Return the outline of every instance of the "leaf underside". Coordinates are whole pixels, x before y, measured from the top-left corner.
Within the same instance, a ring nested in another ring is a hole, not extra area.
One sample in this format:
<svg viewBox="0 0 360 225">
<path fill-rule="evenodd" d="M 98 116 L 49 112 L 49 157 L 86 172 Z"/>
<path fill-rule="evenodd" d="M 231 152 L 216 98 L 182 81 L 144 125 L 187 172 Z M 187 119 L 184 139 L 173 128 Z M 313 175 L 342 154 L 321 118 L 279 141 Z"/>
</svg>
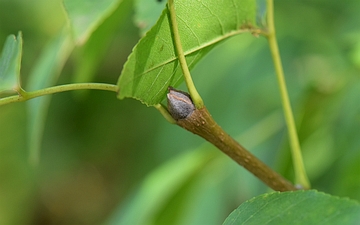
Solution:
<svg viewBox="0 0 360 225">
<path fill-rule="evenodd" d="M 277 192 L 258 196 L 242 204 L 228 216 L 223 225 L 237 225 L 244 224 L 249 225 L 254 224 L 272 224 L 276 225 L 289 224 L 325 224 L 330 225 L 345 224 L 357 224 L 360 219 L 360 203 L 347 199 L 343 199 L 313 190 L 309 191 L 300 191 L 279 193 Z"/>
<path fill-rule="evenodd" d="M 134 98 L 149 106 L 156 105 L 162 101 L 167 91 L 167 86 L 177 86 L 182 80 L 182 72 L 175 53 L 170 25 L 168 8 L 166 8 L 155 25 L 139 42 L 134 48 L 125 65 L 118 81 L 119 91 L 118 98 L 122 99 L 126 97 Z M 198 1 L 188 0 L 182 1 L 175 1 L 175 8 L 177 15 L 178 27 L 183 48 L 189 68 L 193 68 L 197 62 L 219 42 L 229 37 L 246 31 L 250 28 L 256 27 L 255 23 L 256 11 L 256 1 L 252 0 L 225 0 L 220 2 L 216 0 L 206 1 L 200 0 Z"/>
</svg>

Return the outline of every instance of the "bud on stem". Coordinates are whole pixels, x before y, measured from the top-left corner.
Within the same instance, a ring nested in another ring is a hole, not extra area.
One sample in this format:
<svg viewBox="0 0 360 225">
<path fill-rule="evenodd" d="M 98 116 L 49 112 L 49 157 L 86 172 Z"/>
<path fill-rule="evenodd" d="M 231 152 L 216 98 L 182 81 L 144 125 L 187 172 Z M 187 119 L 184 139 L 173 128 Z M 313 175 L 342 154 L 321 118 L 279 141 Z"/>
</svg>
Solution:
<svg viewBox="0 0 360 225">
<path fill-rule="evenodd" d="M 169 92 L 167 95 L 168 109 L 171 115 L 176 121 L 180 119 L 184 119 L 192 114 L 192 113 L 195 109 L 195 107 L 193 103 L 189 94 L 188 93 L 177 90 L 171 87 L 168 88 Z"/>
</svg>

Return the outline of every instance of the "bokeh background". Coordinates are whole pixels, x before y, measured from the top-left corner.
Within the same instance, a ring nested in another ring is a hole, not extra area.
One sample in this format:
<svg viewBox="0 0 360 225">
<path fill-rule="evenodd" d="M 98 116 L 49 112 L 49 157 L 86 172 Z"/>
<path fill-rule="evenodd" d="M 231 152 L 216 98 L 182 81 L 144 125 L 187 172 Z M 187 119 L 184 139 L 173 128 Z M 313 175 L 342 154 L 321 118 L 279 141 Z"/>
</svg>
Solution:
<svg viewBox="0 0 360 225">
<path fill-rule="evenodd" d="M 270 190 L 246 171 L 203 140 L 169 123 L 153 108 L 149 108 L 134 99 L 117 100 L 115 93 L 99 91 L 69 92 L 53 95 L 46 119 L 46 124 L 42 141 L 40 163 L 35 167 L 29 164 L 27 103 L 19 103 L 2 106 L 0 110 L 0 224 L 220 224 L 232 210 L 244 201 Z M 296 120 L 306 166 L 313 188 L 338 196 L 360 200 L 360 28 L 360 1 L 310 0 L 294 1 L 276 0 L 275 5 L 276 29 L 290 97 Z M 197 87 L 213 117 L 229 133 L 269 165 L 292 181 L 293 175 L 287 133 L 282 113 L 279 93 L 272 63 L 266 40 L 245 34 L 230 39 L 220 44 L 201 61 L 192 72 Z M 2 46 L 7 36 L 22 31 L 24 40 L 21 74 L 24 84 L 45 47 L 67 22 L 61 0 L 0 0 L 0 42 Z M 135 15 L 148 8 L 149 18 L 160 14 L 164 4 L 154 0 L 151 6 L 144 5 L 142 1 L 124 0 L 109 19 L 114 26 L 107 30 L 106 42 L 97 44 L 102 48 L 92 81 L 115 84 L 128 55 L 143 33 L 144 24 Z M 77 67 L 82 61 L 85 47 L 76 47 L 67 61 L 56 84 L 76 82 Z"/>
</svg>

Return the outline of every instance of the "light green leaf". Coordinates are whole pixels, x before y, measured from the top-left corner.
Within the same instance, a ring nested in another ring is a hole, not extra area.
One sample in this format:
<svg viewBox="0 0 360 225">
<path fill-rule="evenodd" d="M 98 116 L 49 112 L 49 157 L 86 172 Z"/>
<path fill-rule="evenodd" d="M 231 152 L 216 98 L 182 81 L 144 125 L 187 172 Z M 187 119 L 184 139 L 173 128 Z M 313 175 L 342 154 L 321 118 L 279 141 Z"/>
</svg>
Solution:
<svg viewBox="0 0 360 225">
<path fill-rule="evenodd" d="M 168 9 L 165 9 L 157 23 L 136 46 L 125 65 L 118 82 L 120 92 L 118 98 L 122 99 L 126 97 L 131 97 L 137 99 L 150 106 L 160 103 L 165 95 L 168 86 L 175 86 L 181 82 L 182 78 L 182 73 L 175 55 L 172 37 L 170 30 Z M 185 55 L 190 69 L 216 44 L 225 39 L 234 35 L 244 32 L 246 27 L 255 27 L 256 7 L 256 0 L 229 0 L 219 1 L 215 0 L 207 1 L 199 1 L 185 0 L 183 1 L 175 1 L 175 6 L 177 14 L 178 27 Z"/>
<path fill-rule="evenodd" d="M 67 29 L 65 29 L 57 35 L 45 48 L 36 64 L 31 72 L 28 85 L 26 90 L 32 91 L 37 90 L 51 86 L 55 84 L 62 68 L 68 57 L 74 47 L 70 33 Z M 35 164 L 39 161 L 41 142 L 43 131 L 45 124 L 47 110 L 52 96 L 44 96 L 44 97 L 32 99 L 27 102 L 28 106 L 28 120 L 29 122 L 28 131 L 30 151 L 30 161 Z"/>
<path fill-rule="evenodd" d="M 277 192 L 258 196 L 242 204 L 234 211 L 233 211 L 225 221 L 223 225 L 237 225 L 244 224 L 248 225 L 252 224 L 256 225 L 261 224 L 287 225 L 288 224 L 296 225 L 297 224 L 301 225 L 305 224 L 309 225 L 316 224 L 336 225 L 340 224 L 344 225 L 357 224 L 360 220 L 360 204 L 355 201 L 347 199 L 343 199 L 313 190 L 305 191 L 285 192 L 281 193 Z"/>
<path fill-rule="evenodd" d="M 20 89 L 20 72 L 22 52 L 22 34 L 23 33 L 19 32 L 17 37 L 14 35 L 9 35 L 6 40 L 1 56 L 0 61 L 0 92 L 7 91 L 16 91 Z"/>
<path fill-rule="evenodd" d="M 86 0 L 64 0 L 65 7 L 72 29 L 76 43 L 81 44 L 85 43 L 93 31 L 117 8 L 121 0 L 104 0 L 100 1 Z"/>
</svg>

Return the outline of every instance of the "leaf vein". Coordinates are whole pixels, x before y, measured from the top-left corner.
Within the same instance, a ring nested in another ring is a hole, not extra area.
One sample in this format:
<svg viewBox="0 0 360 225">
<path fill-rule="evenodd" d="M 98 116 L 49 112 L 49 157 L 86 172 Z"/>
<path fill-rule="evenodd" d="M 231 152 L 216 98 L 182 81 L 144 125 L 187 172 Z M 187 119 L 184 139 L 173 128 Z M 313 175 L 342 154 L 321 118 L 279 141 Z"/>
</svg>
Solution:
<svg viewBox="0 0 360 225">
<path fill-rule="evenodd" d="M 221 20 L 218 16 L 219 15 L 217 15 L 212 11 L 208 5 L 204 4 L 204 2 L 202 1 L 200 1 L 201 3 L 210 13 L 212 15 L 217 19 L 221 28 L 221 33 L 223 34 L 225 33 L 224 26 Z"/>
<path fill-rule="evenodd" d="M 150 92 L 152 87 L 153 87 L 157 80 L 164 68 L 164 67 L 165 66 L 161 67 L 155 78 L 154 77 L 153 81 L 148 89 L 147 93 L 149 93 Z"/>
<path fill-rule="evenodd" d="M 191 28 L 186 21 L 179 16 L 176 16 L 180 19 L 178 20 L 181 20 L 184 24 L 190 31 L 196 39 L 198 43 L 198 46 L 200 46 L 200 41 L 197 35 Z"/>
<path fill-rule="evenodd" d="M 283 209 L 281 213 L 279 213 L 274 217 L 269 220 L 268 220 L 266 224 L 268 224 L 276 218 L 278 218 L 290 209 L 296 206 L 297 205 L 301 204 L 300 203 L 305 201 L 309 199 L 311 197 L 306 197 L 308 198 L 303 198 L 302 200 L 290 205 L 285 209 Z"/>
<path fill-rule="evenodd" d="M 215 44 L 229 37 L 239 34 L 251 31 L 250 29 L 241 29 L 233 31 L 232 31 L 225 34 L 208 42 L 204 42 L 202 45 L 196 46 L 195 47 L 184 52 L 185 56 L 187 56 L 203 49 L 210 46 Z M 132 79 L 128 79 L 126 83 L 125 81 L 123 84 L 125 86 L 132 82 L 133 82 L 138 79 L 142 76 L 160 67 L 168 64 L 176 60 L 178 58 L 176 57 L 172 57 L 167 60 L 164 61 L 159 64 L 149 68 L 148 69 L 143 71 L 143 72 L 133 76 Z"/>
</svg>

